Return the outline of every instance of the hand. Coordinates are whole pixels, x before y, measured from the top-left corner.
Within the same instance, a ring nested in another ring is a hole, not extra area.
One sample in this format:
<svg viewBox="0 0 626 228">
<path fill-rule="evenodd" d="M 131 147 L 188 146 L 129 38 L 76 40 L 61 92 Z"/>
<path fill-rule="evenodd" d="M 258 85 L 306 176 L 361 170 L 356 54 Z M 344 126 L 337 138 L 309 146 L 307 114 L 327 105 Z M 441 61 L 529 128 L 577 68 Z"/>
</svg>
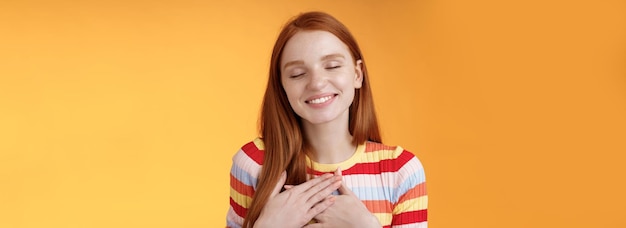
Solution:
<svg viewBox="0 0 626 228">
<path fill-rule="evenodd" d="M 380 228 L 382 226 L 376 217 L 370 212 L 359 198 L 349 189 L 342 183 L 339 189 L 340 195 L 336 198 L 335 203 L 325 210 L 314 217 L 319 222 L 305 226 L 306 228 L 349 227 L 375 227 Z M 338 168 L 334 175 L 337 176 L 342 177 L 341 170 Z"/>
<path fill-rule="evenodd" d="M 253 227 L 295 227 L 299 228 L 304 226 L 315 216 L 326 209 L 334 203 L 335 197 L 330 194 L 338 189 L 341 184 L 341 178 L 330 174 L 323 175 L 296 186 L 290 186 L 287 190 L 280 192 L 286 180 L 286 174 L 284 171 L 279 180 L 262 211 Z"/>
</svg>

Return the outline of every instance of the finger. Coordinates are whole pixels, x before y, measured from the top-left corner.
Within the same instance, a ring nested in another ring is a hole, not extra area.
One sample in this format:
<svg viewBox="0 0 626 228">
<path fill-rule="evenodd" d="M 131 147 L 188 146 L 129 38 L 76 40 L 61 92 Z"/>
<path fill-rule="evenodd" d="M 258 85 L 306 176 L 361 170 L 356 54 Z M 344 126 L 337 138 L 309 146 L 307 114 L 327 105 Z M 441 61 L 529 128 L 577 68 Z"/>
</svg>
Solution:
<svg viewBox="0 0 626 228">
<path fill-rule="evenodd" d="M 286 173 L 287 172 L 283 171 L 280 178 L 279 179 L 277 183 L 270 196 L 270 197 L 274 197 L 279 194 L 286 180 Z"/>
<path fill-rule="evenodd" d="M 324 175 L 314 178 L 292 188 L 295 193 L 302 193 L 307 191 L 312 187 L 317 185 L 321 183 L 325 183 L 324 181 L 328 180 L 330 178 L 334 176 L 331 174 L 324 174 Z M 308 195 L 307 198 L 309 197 Z"/>
<path fill-rule="evenodd" d="M 340 167 L 337 167 L 337 168 L 334 174 L 336 176 L 342 177 L 342 171 Z"/>
<path fill-rule="evenodd" d="M 287 190 L 292 188 L 295 186 L 293 185 L 284 185 L 283 187 Z"/>
<path fill-rule="evenodd" d="M 319 223 L 325 223 L 327 220 L 328 214 L 332 214 L 334 213 L 331 207 L 330 207 L 323 210 L 313 217 L 314 220 Z M 327 196 L 325 200 L 330 200 L 333 204 L 337 202 L 339 200 L 337 196 L 333 195 L 329 195 L 331 196 Z"/>
<path fill-rule="evenodd" d="M 323 212 L 335 203 L 336 199 L 336 197 L 331 195 L 327 197 L 322 201 L 317 204 L 310 209 L 309 210 L 305 216 L 307 219 L 305 220 L 310 220 L 317 216 L 321 213 Z"/>
<path fill-rule="evenodd" d="M 342 181 L 342 182 L 339 188 L 338 189 L 339 193 L 345 195 L 353 195 L 353 192 L 346 186 L 344 181 Z M 342 171 L 340 167 L 339 166 L 335 172 L 335 176 L 339 176 L 343 180 Z"/>
<path fill-rule="evenodd" d="M 303 194 L 303 198 L 306 199 L 307 206 L 310 207 L 322 201 L 329 196 L 341 186 L 341 177 L 335 176 L 328 180 L 316 185 L 312 187 Z"/>
</svg>

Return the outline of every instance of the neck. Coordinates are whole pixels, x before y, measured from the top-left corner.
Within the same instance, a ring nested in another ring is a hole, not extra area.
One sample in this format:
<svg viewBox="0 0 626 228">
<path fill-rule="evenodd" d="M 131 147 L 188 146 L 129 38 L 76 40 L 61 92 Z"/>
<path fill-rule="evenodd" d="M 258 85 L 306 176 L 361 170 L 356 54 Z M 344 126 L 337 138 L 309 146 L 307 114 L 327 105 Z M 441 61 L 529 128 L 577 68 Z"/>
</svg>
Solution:
<svg viewBox="0 0 626 228">
<path fill-rule="evenodd" d="M 316 124 L 304 123 L 304 129 L 305 137 L 312 150 L 309 156 L 313 161 L 324 164 L 333 164 L 342 162 L 350 158 L 354 153 L 357 147 L 352 142 L 353 136 L 349 133 L 347 117 L 344 121 L 339 121 L 340 123 L 335 123 L 331 122 L 320 124 Z"/>
</svg>

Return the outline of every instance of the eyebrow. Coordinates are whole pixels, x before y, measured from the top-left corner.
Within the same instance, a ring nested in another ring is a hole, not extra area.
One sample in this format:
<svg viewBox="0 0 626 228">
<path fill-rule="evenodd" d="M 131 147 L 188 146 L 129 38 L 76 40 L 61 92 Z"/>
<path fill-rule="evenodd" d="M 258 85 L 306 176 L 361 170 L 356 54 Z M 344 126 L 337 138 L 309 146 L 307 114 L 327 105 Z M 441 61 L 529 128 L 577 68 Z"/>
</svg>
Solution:
<svg viewBox="0 0 626 228">
<path fill-rule="evenodd" d="M 345 56 L 341 54 L 337 53 L 333 54 L 331 54 L 323 56 L 321 59 L 322 61 L 335 58 L 340 58 L 345 59 Z M 295 65 L 304 64 L 304 61 L 300 60 L 294 60 L 296 61 L 291 61 L 286 63 L 282 68 L 283 70 L 292 65 Z"/>
<path fill-rule="evenodd" d="M 292 65 L 299 65 L 304 64 L 304 61 L 300 60 L 295 60 L 297 61 L 291 61 L 286 63 L 282 68 L 283 70 Z"/>
<path fill-rule="evenodd" d="M 345 56 L 341 54 L 335 53 L 337 54 L 332 54 L 326 55 L 321 58 L 321 60 L 324 60 L 336 58 L 340 58 L 345 59 Z"/>
</svg>

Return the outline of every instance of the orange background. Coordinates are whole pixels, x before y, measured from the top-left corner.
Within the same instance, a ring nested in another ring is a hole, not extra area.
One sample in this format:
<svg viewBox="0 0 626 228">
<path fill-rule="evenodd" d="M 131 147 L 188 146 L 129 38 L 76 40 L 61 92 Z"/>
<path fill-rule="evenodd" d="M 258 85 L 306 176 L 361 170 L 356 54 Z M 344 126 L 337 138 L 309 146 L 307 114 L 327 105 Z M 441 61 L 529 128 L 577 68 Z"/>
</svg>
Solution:
<svg viewBox="0 0 626 228">
<path fill-rule="evenodd" d="M 271 48 L 281 26 L 292 16 L 307 10 L 325 10 L 343 21 L 356 36 L 365 54 L 386 144 L 401 145 L 419 156 L 426 169 L 430 196 L 429 219 L 432 227 L 626 227 L 624 186 L 626 139 L 626 2 L 622 1 L 377 1 L 299 1 L 102 1 L 98 3 L 82 1 L 1 1 L 0 6 L 0 227 L 224 227 L 228 202 L 230 158 L 239 147 L 256 136 L 256 120 L 266 80 Z"/>
</svg>

